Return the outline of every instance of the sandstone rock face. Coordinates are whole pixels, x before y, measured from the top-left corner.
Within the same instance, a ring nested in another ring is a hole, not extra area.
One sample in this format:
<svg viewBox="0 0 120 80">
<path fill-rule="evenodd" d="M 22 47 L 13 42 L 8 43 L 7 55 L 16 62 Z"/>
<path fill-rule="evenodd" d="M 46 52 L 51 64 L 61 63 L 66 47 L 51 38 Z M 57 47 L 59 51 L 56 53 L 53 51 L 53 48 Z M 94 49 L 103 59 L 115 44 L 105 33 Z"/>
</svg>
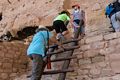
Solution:
<svg viewBox="0 0 120 80">
<path fill-rule="evenodd" d="M 102 9 L 101 8 L 101 7 L 99 3 L 97 3 L 93 6 L 92 10 L 95 11 Z"/>
<path fill-rule="evenodd" d="M 1 34 L 2 32 L 4 33 L 9 30 L 10 31 L 12 31 L 12 35 L 15 36 L 16 36 L 16 32 L 22 29 L 27 26 L 34 26 L 42 24 L 48 25 L 52 25 L 52 21 L 54 17 L 53 16 L 55 16 L 62 8 L 63 4 L 63 0 L 29 0 L 31 1 L 27 0 L 1 0 L 0 3 L 0 13 L 2 13 L 2 20 L 0 22 L 0 30 Z M 46 18 L 45 17 L 50 21 L 41 21 Z M 52 19 L 51 18 L 52 15 Z M 45 23 L 46 22 L 48 23 Z"/>
</svg>

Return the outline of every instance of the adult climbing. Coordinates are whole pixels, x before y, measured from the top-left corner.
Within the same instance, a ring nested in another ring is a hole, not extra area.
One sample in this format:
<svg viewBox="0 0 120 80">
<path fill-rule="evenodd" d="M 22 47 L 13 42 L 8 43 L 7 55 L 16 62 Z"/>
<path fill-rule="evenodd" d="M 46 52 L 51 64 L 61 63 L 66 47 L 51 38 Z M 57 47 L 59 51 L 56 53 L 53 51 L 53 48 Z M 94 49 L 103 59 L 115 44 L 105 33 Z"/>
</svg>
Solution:
<svg viewBox="0 0 120 80">
<path fill-rule="evenodd" d="M 46 53 L 48 49 L 45 47 L 50 45 L 48 44 L 51 43 L 56 43 L 56 41 L 58 40 L 54 39 L 54 35 L 51 33 L 53 32 L 51 32 L 45 27 L 41 25 L 40 24 L 39 29 L 37 29 L 36 33 L 33 38 L 32 41 L 29 46 L 27 50 L 27 54 L 28 56 L 32 61 L 32 71 L 31 80 L 40 80 L 43 73 L 43 71 L 45 67 L 44 64 L 45 66 L 45 61 L 43 59 L 46 55 Z"/>
</svg>

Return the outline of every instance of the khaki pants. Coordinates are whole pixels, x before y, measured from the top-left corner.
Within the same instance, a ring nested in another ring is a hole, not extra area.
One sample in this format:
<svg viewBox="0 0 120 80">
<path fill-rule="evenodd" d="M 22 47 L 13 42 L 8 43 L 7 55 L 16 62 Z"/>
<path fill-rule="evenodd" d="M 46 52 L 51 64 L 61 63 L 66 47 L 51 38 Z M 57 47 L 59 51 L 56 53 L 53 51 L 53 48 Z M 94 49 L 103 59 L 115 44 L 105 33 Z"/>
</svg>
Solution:
<svg viewBox="0 0 120 80">
<path fill-rule="evenodd" d="M 30 55 L 31 60 L 32 58 L 32 71 L 31 80 L 41 80 L 41 79 L 43 72 L 44 68 L 44 64 L 43 57 L 40 55 L 36 54 L 31 54 L 33 55 Z"/>
</svg>

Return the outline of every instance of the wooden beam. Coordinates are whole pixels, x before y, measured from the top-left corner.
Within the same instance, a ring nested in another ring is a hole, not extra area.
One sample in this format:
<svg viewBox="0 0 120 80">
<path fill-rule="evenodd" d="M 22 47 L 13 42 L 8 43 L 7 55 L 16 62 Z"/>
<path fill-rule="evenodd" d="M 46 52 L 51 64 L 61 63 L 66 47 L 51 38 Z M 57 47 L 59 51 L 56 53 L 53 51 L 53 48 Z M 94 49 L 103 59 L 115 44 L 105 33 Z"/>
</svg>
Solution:
<svg viewBox="0 0 120 80">
<path fill-rule="evenodd" d="M 76 56 L 72 56 L 70 57 L 62 58 L 51 60 L 51 62 L 54 62 L 67 60 L 78 58 Z"/>
<path fill-rule="evenodd" d="M 70 60 L 66 60 L 63 64 L 62 69 L 68 69 L 69 68 Z M 66 74 L 67 73 L 60 73 L 58 80 L 65 80 Z M 75 39 L 78 39 L 80 32 L 80 27 L 76 32 L 74 36 Z M 74 49 L 73 50 L 66 52 L 68 53 L 70 53 L 65 56 L 67 57 L 72 56 L 74 51 Z M 78 42 L 77 40 L 76 42 L 73 42 L 69 45 L 73 46 L 76 46 Z M 79 26 L 84 26 L 82 24 Z"/>
<path fill-rule="evenodd" d="M 63 70 L 59 70 L 47 71 L 43 72 L 43 75 L 47 75 L 56 74 L 69 72 L 74 72 L 74 70 L 72 69 L 65 69 Z"/>
</svg>

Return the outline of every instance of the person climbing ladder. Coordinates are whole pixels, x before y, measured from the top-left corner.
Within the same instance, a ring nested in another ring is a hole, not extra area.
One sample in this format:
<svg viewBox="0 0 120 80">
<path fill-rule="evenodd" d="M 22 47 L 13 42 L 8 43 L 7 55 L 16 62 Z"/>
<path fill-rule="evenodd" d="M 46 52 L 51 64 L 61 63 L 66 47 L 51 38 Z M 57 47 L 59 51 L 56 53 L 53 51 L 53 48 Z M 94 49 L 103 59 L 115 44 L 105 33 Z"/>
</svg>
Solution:
<svg viewBox="0 0 120 80">
<path fill-rule="evenodd" d="M 78 28 L 80 31 L 80 35 L 83 36 L 85 35 L 85 12 L 82 10 L 80 10 L 80 6 L 76 4 L 77 5 L 73 5 L 72 7 L 73 9 L 72 18 L 72 22 L 74 30 L 74 32 L 75 34 L 77 30 L 78 32 Z"/>
<path fill-rule="evenodd" d="M 41 25 L 40 25 L 36 32 L 36 34 L 34 36 L 32 41 L 29 46 L 27 50 L 27 54 L 30 59 L 31 59 L 33 64 L 32 65 L 32 71 L 31 80 L 40 80 L 43 73 L 43 71 L 45 67 L 45 60 L 44 62 L 43 58 L 46 57 L 47 48 L 45 47 L 49 45 L 49 44 L 56 43 L 58 42 L 56 41 L 58 40 L 54 39 L 54 36 L 51 31 L 50 33 L 49 30 L 45 27 Z"/>
<path fill-rule="evenodd" d="M 59 12 L 59 15 L 55 18 L 53 23 L 53 27 L 55 30 L 57 34 L 56 39 L 59 40 L 60 38 L 61 37 L 62 37 L 66 34 L 68 33 L 67 24 L 69 23 L 70 19 L 70 14 L 67 10 L 63 10 L 60 14 Z"/>
</svg>

